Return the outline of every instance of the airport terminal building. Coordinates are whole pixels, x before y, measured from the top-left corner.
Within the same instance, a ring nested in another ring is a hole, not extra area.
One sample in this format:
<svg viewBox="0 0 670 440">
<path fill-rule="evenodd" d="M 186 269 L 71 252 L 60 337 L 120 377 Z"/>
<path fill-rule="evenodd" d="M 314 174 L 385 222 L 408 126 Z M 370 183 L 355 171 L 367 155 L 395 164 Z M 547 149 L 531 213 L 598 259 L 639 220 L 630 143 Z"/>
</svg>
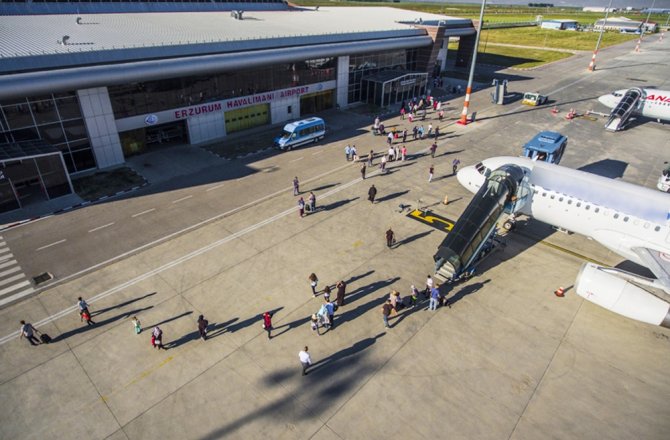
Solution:
<svg viewBox="0 0 670 440">
<path fill-rule="evenodd" d="M 70 174 L 121 165 L 127 157 L 170 142 L 194 145 L 210 142 L 250 128 L 297 119 L 331 108 L 343 108 L 363 102 L 386 106 L 428 93 L 432 78 L 445 68 L 448 37 L 461 37 L 455 63 L 466 66 L 470 61 L 476 33 L 471 20 L 390 8 L 337 8 L 301 9 L 273 0 L 253 3 L 178 3 L 30 2 L 2 3 L 0 56 L 0 212 L 20 208 L 24 196 L 51 198 L 71 192 Z"/>
</svg>

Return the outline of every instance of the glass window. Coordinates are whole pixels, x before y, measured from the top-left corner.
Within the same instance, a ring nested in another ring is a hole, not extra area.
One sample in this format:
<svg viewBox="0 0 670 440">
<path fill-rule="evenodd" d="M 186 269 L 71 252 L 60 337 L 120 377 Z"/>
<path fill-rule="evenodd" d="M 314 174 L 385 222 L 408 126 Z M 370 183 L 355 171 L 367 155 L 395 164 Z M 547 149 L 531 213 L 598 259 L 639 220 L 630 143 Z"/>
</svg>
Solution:
<svg viewBox="0 0 670 440">
<path fill-rule="evenodd" d="M 40 137 L 48 143 L 53 145 L 64 142 L 66 140 L 63 131 L 63 129 L 60 123 L 39 126 Z"/>
<path fill-rule="evenodd" d="M 31 114 L 29 105 L 27 103 L 25 104 L 7 106 L 3 107 L 3 112 L 10 129 L 15 129 L 33 126 L 34 122 Z"/>
<path fill-rule="evenodd" d="M 94 157 L 91 149 L 83 149 L 85 150 L 73 151 L 72 154 L 72 159 L 74 162 L 77 171 L 81 171 L 93 168 L 96 166 Z"/>
<path fill-rule="evenodd" d="M 55 103 L 52 99 L 48 101 L 44 101 L 32 102 L 31 106 L 35 120 L 38 125 L 48 123 L 59 122 L 59 117 L 55 107 Z"/>
<path fill-rule="evenodd" d="M 78 101 L 76 97 L 66 97 L 68 98 L 63 98 L 56 101 L 61 120 L 65 120 L 78 118 L 82 118 L 80 107 Z"/>
<path fill-rule="evenodd" d="M 12 131 L 11 134 L 13 138 L 13 141 L 17 142 L 31 140 L 36 140 L 40 139 L 37 129 L 33 127 L 29 128 L 26 128 L 18 130 Z"/>
<path fill-rule="evenodd" d="M 81 139 L 86 139 L 87 135 L 86 128 L 83 119 L 72 120 L 63 122 L 63 126 L 67 140 L 70 141 Z"/>
</svg>

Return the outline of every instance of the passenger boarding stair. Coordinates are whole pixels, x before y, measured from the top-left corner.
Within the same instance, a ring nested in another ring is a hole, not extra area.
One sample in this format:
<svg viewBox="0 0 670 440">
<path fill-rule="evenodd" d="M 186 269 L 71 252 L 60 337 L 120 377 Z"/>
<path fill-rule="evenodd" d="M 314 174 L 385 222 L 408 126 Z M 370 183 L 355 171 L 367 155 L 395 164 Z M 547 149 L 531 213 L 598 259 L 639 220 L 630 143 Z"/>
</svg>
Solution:
<svg viewBox="0 0 670 440">
<path fill-rule="evenodd" d="M 505 165 L 491 173 L 447 236 L 439 246 L 437 252 L 434 256 L 435 266 L 435 276 L 443 281 L 453 281 L 468 273 L 479 260 L 493 248 L 492 240 L 496 230 L 496 225 L 499 219 L 505 212 L 514 213 L 525 203 L 528 191 L 520 191 L 524 175 L 522 169 L 514 165 Z M 522 193 L 523 197 L 517 197 Z"/>
<path fill-rule="evenodd" d="M 617 105 L 611 112 L 608 120 L 605 126 L 606 130 L 611 131 L 619 131 L 623 128 L 634 110 L 636 110 L 639 105 L 640 99 L 642 98 L 643 92 L 640 88 L 631 88 L 626 92 Z"/>
</svg>

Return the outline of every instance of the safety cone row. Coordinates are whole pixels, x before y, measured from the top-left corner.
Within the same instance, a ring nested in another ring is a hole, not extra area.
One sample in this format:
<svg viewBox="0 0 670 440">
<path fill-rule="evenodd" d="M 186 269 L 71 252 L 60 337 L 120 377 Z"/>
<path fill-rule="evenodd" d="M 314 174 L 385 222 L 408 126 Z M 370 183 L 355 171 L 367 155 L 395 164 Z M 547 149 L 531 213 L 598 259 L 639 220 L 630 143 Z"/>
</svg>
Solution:
<svg viewBox="0 0 670 440">
<path fill-rule="evenodd" d="M 565 291 L 564 287 L 560 287 L 553 293 L 558 297 L 563 297 L 565 296 L 564 291 Z"/>
</svg>

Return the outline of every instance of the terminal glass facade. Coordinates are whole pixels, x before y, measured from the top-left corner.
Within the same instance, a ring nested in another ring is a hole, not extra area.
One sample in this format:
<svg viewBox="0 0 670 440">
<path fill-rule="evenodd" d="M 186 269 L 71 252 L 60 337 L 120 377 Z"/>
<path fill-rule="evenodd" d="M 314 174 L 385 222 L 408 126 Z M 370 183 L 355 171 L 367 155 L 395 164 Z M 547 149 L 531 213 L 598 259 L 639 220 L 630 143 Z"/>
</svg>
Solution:
<svg viewBox="0 0 670 440">
<path fill-rule="evenodd" d="M 350 56 L 349 63 L 348 103 L 358 102 L 365 99 L 361 92 L 362 88 L 363 78 L 372 75 L 376 74 L 382 71 L 395 70 L 416 71 L 418 49 L 387 51 L 376 53 Z"/>
<path fill-rule="evenodd" d="M 243 96 L 336 79 L 336 58 L 328 57 L 292 63 L 287 63 L 204 76 L 194 76 L 113 86 L 107 88 L 116 119 L 156 112 L 208 102 Z"/>
<path fill-rule="evenodd" d="M 89 140 L 76 92 L 65 92 L 54 94 L 0 101 L 0 143 L 9 143 L 26 141 L 41 140 L 61 151 L 69 174 L 90 169 L 96 167 L 96 161 Z"/>
</svg>

